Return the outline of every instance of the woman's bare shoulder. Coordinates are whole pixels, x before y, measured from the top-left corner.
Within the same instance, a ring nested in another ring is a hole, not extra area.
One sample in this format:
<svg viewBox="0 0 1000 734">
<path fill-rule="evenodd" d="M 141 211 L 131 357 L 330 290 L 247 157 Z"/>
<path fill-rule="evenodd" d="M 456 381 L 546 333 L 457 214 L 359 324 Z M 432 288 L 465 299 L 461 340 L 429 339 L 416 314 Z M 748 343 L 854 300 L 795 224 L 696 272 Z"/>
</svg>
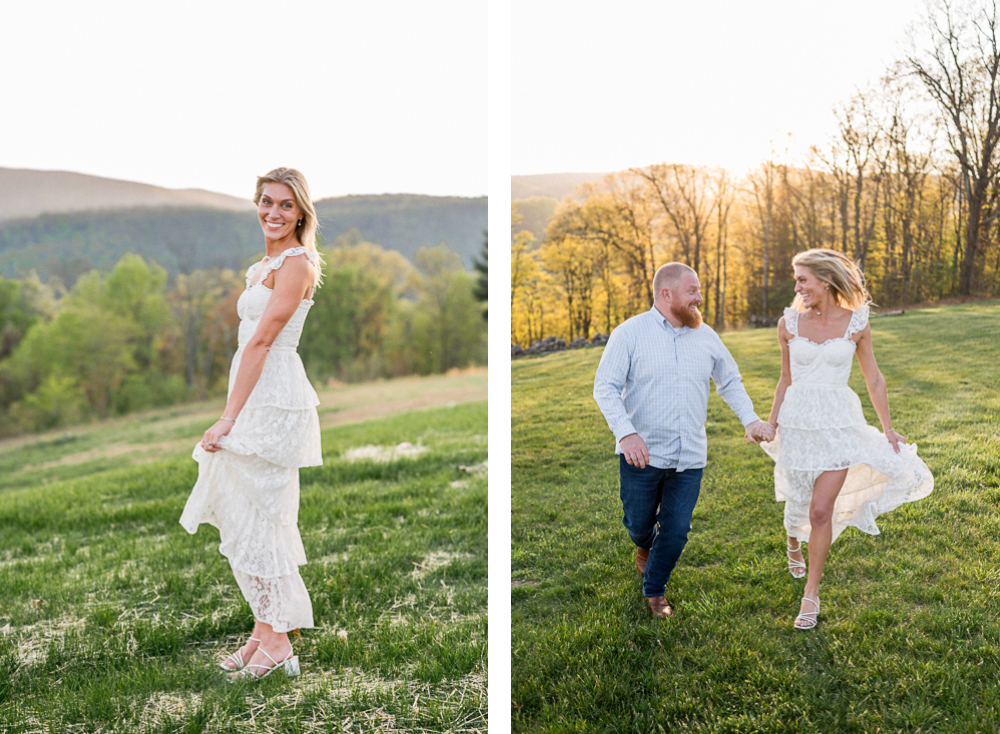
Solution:
<svg viewBox="0 0 1000 734">
<path fill-rule="evenodd" d="M 310 259 L 307 256 L 308 252 L 303 249 L 301 252 L 284 255 L 282 260 L 272 271 L 275 277 L 285 280 L 291 280 L 296 281 L 306 279 L 312 279 L 316 274 Z"/>
<path fill-rule="evenodd" d="M 308 256 L 310 253 L 303 248 L 294 248 L 301 252 L 293 252 L 282 255 L 282 262 L 275 267 L 275 271 L 290 269 L 294 271 L 308 272 L 312 267 L 312 263 Z"/>
<path fill-rule="evenodd" d="M 779 338 L 783 341 L 788 341 L 791 336 L 791 333 L 787 326 L 785 316 L 779 318 L 777 325 L 777 331 Z"/>
</svg>

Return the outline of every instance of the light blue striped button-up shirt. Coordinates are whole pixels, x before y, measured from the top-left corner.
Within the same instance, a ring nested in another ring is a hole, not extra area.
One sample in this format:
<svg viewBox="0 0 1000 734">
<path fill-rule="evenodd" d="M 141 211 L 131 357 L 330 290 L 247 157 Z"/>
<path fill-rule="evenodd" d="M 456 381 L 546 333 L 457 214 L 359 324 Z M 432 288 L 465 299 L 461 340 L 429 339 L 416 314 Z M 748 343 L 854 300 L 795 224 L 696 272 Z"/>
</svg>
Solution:
<svg viewBox="0 0 1000 734">
<path fill-rule="evenodd" d="M 710 378 L 715 381 L 717 392 L 735 413 L 744 426 L 758 420 L 735 362 L 716 332 L 704 324 L 695 330 L 685 326 L 676 330 L 654 306 L 647 312 L 628 319 L 612 331 L 596 372 L 593 395 L 616 440 L 616 455 L 621 453 L 620 439 L 636 432 L 645 442 L 650 455 L 649 465 L 659 468 L 674 468 L 679 471 L 706 466 L 707 460 L 707 438 L 705 429 Z"/>
</svg>

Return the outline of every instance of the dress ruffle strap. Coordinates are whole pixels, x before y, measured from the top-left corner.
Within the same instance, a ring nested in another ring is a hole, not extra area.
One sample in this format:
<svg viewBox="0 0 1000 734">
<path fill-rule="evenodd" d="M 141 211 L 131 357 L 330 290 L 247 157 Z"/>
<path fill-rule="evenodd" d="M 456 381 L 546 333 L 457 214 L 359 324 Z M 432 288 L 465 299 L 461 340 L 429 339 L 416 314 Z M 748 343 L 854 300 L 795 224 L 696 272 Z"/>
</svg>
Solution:
<svg viewBox="0 0 1000 734">
<path fill-rule="evenodd" d="M 793 308 L 790 307 L 786 307 L 783 313 L 785 321 L 785 327 L 793 337 L 797 337 L 798 335 L 797 325 L 799 312 Z"/>
<path fill-rule="evenodd" d="M 870 309 L 868 305 L 863 305 L 854 311 L 844 337 L 849 339 L 855 334 L 863 330 L 868 325 Z"/>
<path fill-rule="evenodd" d="M 316 259 L 316 254 L 301 246 L 287 249 L 279 254 L 278 256 L 263 263 L 261 281 L 271 272 L 281 268 L 284 262 L 287 257 L 302 255 L 304 254 L 311 263 L 315 263 Z"/>
<path fill-rule="evenodd" d="M 269 273 L 280 268 L 283 264 L 285 259 L 291 256 L 306 255 L 307 259 L 312 263 L 316 262 L 316 253 L 309 251 L 303 246 L 288 248 L 272 259 L 262 260 L 250 266 L 246 273 L 246 286 L 249 287 L 253 284 L 256 274 L 259 269 L 263 268 L 263 272 L 255 282 L 261 282 L 267 277 Z"/>
</svg>

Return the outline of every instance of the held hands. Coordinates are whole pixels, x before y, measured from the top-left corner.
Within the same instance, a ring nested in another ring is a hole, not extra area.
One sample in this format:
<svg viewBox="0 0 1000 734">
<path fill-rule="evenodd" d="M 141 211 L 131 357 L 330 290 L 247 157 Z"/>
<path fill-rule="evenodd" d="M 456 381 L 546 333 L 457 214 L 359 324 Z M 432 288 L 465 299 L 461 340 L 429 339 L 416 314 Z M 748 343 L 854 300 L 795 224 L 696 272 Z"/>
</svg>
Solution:
<svg viewBox="0 0 1000 734">
<path fill-rule="evenodd" d="M 208 452 L 213 453 L 221 449 L 219 442 L 222 436 L 227 435 L 232 429 L 234 423 L 221 419 L 205 432 L 201 444 L 202 448 Z"/>
<path fill-rule="evenodd" d="M 641 468 L 645 468 L 649 461 L 649 454 L 648 449 L 644 441 L 636 432 L 622 438 L 619 442 L 622 450 L 622 454 L 627 462 L 631 465 Z"/>
<path fill-rule="evenodd" d="M 636 432 L 622 438 L 619 442 L 624 456 L 627 463 L 640 468 L 645 468 L 649 461 L 649 454 L 647 446 L 643 440 Z M 757 444 L 761 441 L 771 442 L 775 436 L 775 426 L 769 423 L 757 420 L 746 427 L 745 437 L 752 443 Z"/>
<path fill-rule="evenodd" d="M 898 454 L 900 451 L 900 445 L 905 443 L 905 438 L 890 428 L 885 434 L 886 438 L 888 439 L 894 450 Z"/>
<path fill-rule="evenodd" d="M 759 420 L 746 425 L 745 437 L 750 443 L 757 444 L 762 441 L 769 442 L 775 439 L 775 426 L 769 423 Z"/>
</svg>

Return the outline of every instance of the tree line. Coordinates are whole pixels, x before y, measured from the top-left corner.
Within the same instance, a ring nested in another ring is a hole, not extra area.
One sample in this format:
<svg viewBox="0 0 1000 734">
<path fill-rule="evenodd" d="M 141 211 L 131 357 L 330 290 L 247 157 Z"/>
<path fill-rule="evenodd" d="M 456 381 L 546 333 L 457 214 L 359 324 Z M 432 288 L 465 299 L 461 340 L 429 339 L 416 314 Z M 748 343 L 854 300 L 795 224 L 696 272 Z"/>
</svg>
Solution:
<svg viewBox="0 0 1000 734">
<path fill-rule="evenodd" d="M 92 269 L 109 270 L 125 252 L 129 251 L 157 261 L 171 276 L 196 269 L 237 268 L 245 257 L 252 256 L 260 248 L 260 227 L 254 210 L 228 210 L 186 205 L 181 217 L 176 207 L 162 206 L 46 213 L 27 218 L 0 221 L 0 273 L 14 278 L 35 270 L 46 284 L 56 276 L 70 289 L 78 277 Z M 464 265 L 471 268 L 479 243 L 479 235 L 487 214 L 487 197 L 466 198 L 402 194 L 359 195 L 321 199 L 314 203 L 322 231 L 331 240 L 355 227 L 370 241 L 399 252 L 412 261 L 419 246 L 443 240 L 462 256 Z"/>
<path fill-rule="evenodd" d="M 127 252 L 108 273 L 90 269 L 66 293 L 33 275 L 22 279 L 0 279 L 0 435 L 10 435 L 225 393 L 230 363 L 237 347 L 238 318 L 235 305 L 245 286 L 243 275 L 226 268 L 199 269 L 170 278 L 162 265 Z M 419 249 L 412 263 L 399 253 L 366 241 L 353 229 L 321 249 L 326 261 L 323 285 L 318 289 L 298 347 L 309 377 L 317 384 L 333 379 L 351 381 L 434 373 L 486 362 L 485 277 L 485 259 L 479 277 L 464 270 L 460 255 L 444 244 Z"/>
<path fill-rule="evenodd" d="M 511 342 L 529 344 L 552 333 L 567 338 L 610 332 L 619 322 L 651 307 L 653 273 L 661 263 L 674 260 L 693 266 L 702 281 L 706 321 L 718 329 L 771 319 L 793 300 L 791 262 L 794 253 L 817 246 L 843 250 L 862 265 L 875 303 L 886 308 L 950 298 L 1000 295 L 1000 90 L 996 9 L 942 2 L 930 7 L 903 57 L 892 64 L 878 84 L 858 92 L 835 109 L 836 134 L 795 162 L 775 148 L 768 159 L 740 178 L 722 168 L 663 163 L 619 172 L 581 187 L 557 206 L 541 242 L 520 227 L 516 203 L 512 207 L 511 254 Z"/>
</svg>

